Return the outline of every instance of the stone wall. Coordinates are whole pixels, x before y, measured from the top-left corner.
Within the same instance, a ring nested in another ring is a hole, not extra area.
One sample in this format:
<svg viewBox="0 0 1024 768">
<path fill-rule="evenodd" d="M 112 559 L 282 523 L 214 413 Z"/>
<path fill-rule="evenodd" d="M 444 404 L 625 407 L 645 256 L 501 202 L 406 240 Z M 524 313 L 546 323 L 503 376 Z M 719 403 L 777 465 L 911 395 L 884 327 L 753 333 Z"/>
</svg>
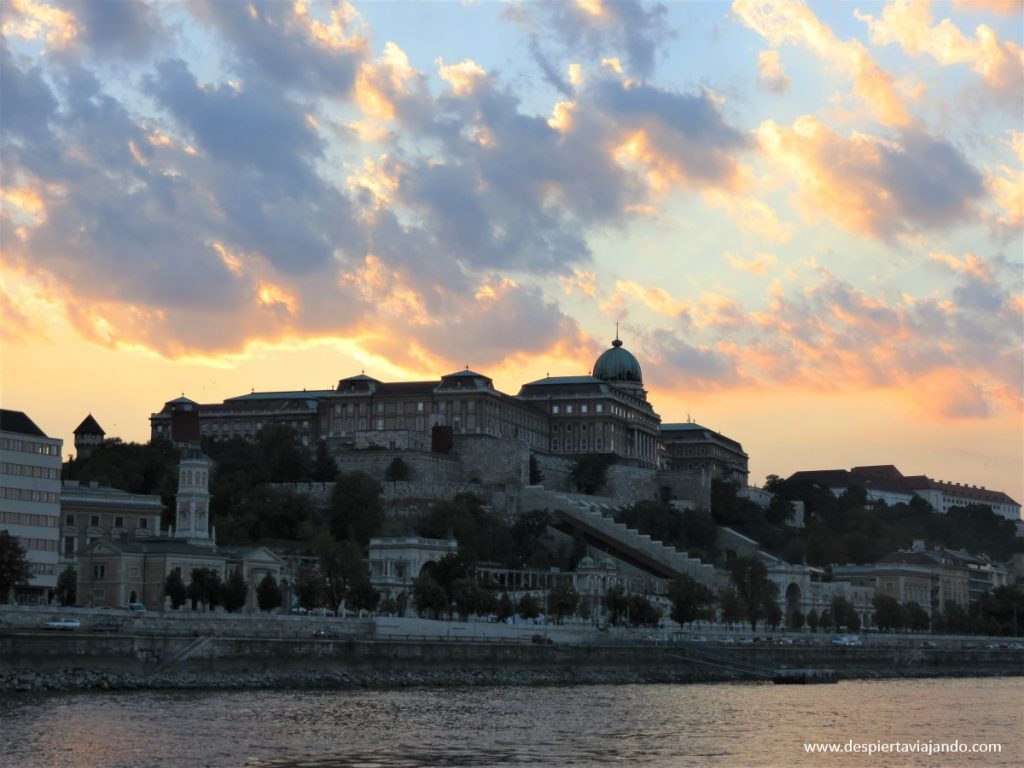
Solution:
<svg viewBox="0 0 1024 768">
<path fill-rule="evenodd" d="M 361 471 L 379 480 L 383 480 L 388 467 L 395 458 L 401 458 L 410 469 L 410 480 L 431 483 L 449 483 L 464 481 L 461 463 L 454 456 L 417 451 L 385 450 L 376 450 L 368 449 L 343 451 L 336 453 L 334 457 L 340 473 Z"/>
<path fill-rule="evenodd" d="M 663 471 L 658 472 L 654 482 L 660 495 L 662 489 L 668 488 L 669 499 L 683 502 L 683 506 L 699 510 L 706 510 L 710 509 L 711 476 L 703 469 L 693 470 Z"/>
<path fill-rule="evenodd" d="M 613 464 L 608 469 L 606 485 L 602 492 L 605 495 L 629 502 L 645 499 L 658 499 L 658 486 L 655 480 L 656 476 L 656 470 L 642 468 L 621 464 Z"/>
<path fill-rule="evenodd" d="M 485 485 L 521 487 L 528 483 L 528 476 L 530 448 L 516 441 L 481 435 L 456 434 L 454 438 L 453 455 L 461 462 L 464 480 Z"/>
</svg>

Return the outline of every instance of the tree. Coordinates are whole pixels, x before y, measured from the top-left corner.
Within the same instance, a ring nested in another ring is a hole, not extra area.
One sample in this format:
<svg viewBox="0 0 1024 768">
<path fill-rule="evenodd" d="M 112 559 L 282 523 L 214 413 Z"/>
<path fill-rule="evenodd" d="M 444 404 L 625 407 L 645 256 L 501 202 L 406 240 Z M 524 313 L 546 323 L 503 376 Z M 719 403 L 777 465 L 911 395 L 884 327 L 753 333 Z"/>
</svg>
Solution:
<svg viewBox="0 0 1024 768">
<path fill-rule="evenodd" d="M 438 618 L 447 610 L 448 604 L 446 595 L 442 587 L 428 573 L 420 575 L 413 584 L 412 593 L 417 612 L 421 616 L 427 615 L 433 618 Z"/>
<path fill-rule="evenodd" d="M 731 580 L 744 607 L 744 614 L 751 627 L 751 631 L 755 631 L 757 622 L 767 616 L 772 605 L 776 603 L 777 587 L 768 579 L 767 570 L 763 563 L 753 558 L 737 557 L 727 563 Z"/>
<path fill-rule="evenodd" d="M 670 618 L 682 626 L 703 618 L 708 618 L 715 600 L 714 593 L 706 586 L 686 574 L 670 584 L 668 596 L 672 604 Z"/>
<path fill-rule="evenodd" d="M 812 633 L 816 633 L 820 623 L 819 615 L 816 609 L 812 609 L 807 616 L 807 624 Z"/>
<path fill-rule="evenodd" d="M 772 631 L 776 631 L 783 618 L 783 614 L 781 609 L 776 602 L 773 601 L 769 607 L 765 619 L 765 623 Z"/>
<path fill-rule="evenodd" d="M 342 601 L 346 599 L 352 586 L 366 577 L 367 569 L 363 556 L 363 549 L 357 541 L 349 540 L 339 542 L 334 540 L 325 531 L 321 531 L 313 541 L 313 550 L 319 561 L 319 571 L 323 578 L 324 594 L 332 610 L 336 610 Z"/>
<path fill-rule="evenodd" d="M 584 494 L 593 495 L 604 486 L 607 480 L 608 467 L 616 461 L 614 454 L 588 454 L 580 456 L 575 462 L 570 472 L 570 479 L 579 491 Z"/>
<path fill-rule="evenodd" d="M 783 525 L 791 521 L 795 515 L 795 507 L 793 503 L 781 496 L 775 495 L 771 500 L 768 507 L 765 511 L 765 518 L 770 522 L 776 525 Z"/>
<path fill-rule="evenodd" d="M 878 594 L 871 600 L 875 611 L 874 620 L 875 625 L 882 631 L 890 631 L 902 629 L 903 623 L 899 604 L 896 599 L 890 596 Z"/>
<path fill-rule="evenodd" d="M 861 625 L 860 617 L 852 603 L 845 598 L 841 597 L 835 597 L 832 602 L 831 607 L 833 617 L 837 628 L 845 628 L 851 632 L 855 632 L 859 630 Z"/>
<path fill-rule="evenodd" d="M 743 620 L 745 613 L 745 608 L 742 600 L 734 587 L 730 585 L 720 589 L 718 601 L 719 601 L 721 613 L 721 621 L 731 628 L 734 623 Z"/>
<path fill-rule="evenodd" d="M 549 610 L 554 614 L 556 623 L 561 624 L 564 617 L 574 615 L 579 601 L 579 595 L 570 582 L 559 581 L 550 588 L 548 599 Z"/>
<path fill-rule="evenodd" d="M 277 581 L 272 574 L 267 573 L 257 586 L 257 603 L 261 611 L 271 611 L 281 606 L 283 599 L 282 593 Z"/>
<path fill-rule="evenodd" d="M 529 468 L 528 466 L 529 475 L 528 479 L 530 485 L 538 485 L 542 483 L 544 479 L 544 473 L 540 470 L 538 461 L 535 455 L 531 453 L 529 460 Z"/>
<path fill-rule="evenodd" d="M 30 565 L 27 559 L 27 552 L 21 545 L 18 539 L 5 530 L 0 532 L 0 604 L 6 603 L 11 589 L 17 584 L 25 583 L 32 577 Z"/>
<path fill-rule="evenodd" d="M 525 619 L 534 619 L 540 616 L 541 611 L 538 601 L 530 594 L 524 594 L 519 600 L 517 608 L 517 613 Z"/>
<path fill-rule="evenodd" d="M 472 614 L 482 614 L 488 605 L 487 594 L 472 576 L 464 576 L 455 580 L 450 587 L 450 599 L 464 622 Z"/>
<path fill-rule="evenodd" d="M 312 472 L 312 479 L 321 482 L 332 482 L 336 479 L 338 472 L 337 465 L 334 459 L 329 452 L 326 440 L 322 440 L 318 442 Z"/>
<path fill-rule="evenodd" d="M 296 573 L 294 584 L 294 590 L 299 606 L 308 610 L 322 606 L 326 592 L 324 577 L 317 569 L 309 567 L 303 567 Z"/>
<path fill-rule="evenodd" d="M 231 573 L 222 590 L 224 608 L 226 612 L 233 613 L 239 611 L 245 604 L 247 600 L 249 586 L 239 568 Z"/>
<path fill-rule="evenodd" d="M 507 592 L 502 592 L 501 597 L 497 603 L 496 610 L 496 616 L 499 621 L 504 622 L 515 614 L 515 610 L 510 597 Z"/>
<path fill-rule="evenodd" d="M 177 570 L 168 574 L 165 581 L 164 590 L 164 595 L 170 598 L 172 607 L 175 610 L 179 609 L 188 600 L 189 596 L 188 590 Z"/>
<path fill-rule="evenodd" d="M 411 479 L 412 471 L 410 466 L 400 457 L 395 457 L 390 463 L 385 472 L 385 479 L 390 482 L 403 481 L 407 481 Z"/>
<path fill-rule="evenodd" d="M 364 574 L 361 578 L 355 580 L 350 586 L 347 600 L 353 610 L 359 611 L 363 610 L 371 612 L 376 609 L 380 601 L 380 595 L 372 586 L 367 575 Z"/>
<path fill-rule="evenodd" d="M 72 606 L 76 604 L 77 582 L 77 573 L 71 566 L 67 566 L 61 573 L 58 578 L 56 588 L 59 601 L 62 606 Z"/>
<path fill-rule="evenodd" d="M 805 623 L 805 616 L 800 610 L 792 610 L 787 617 L 787 625 L 789 629 L 796 631 L 800 631 Z"/>
<path fill-rule="evenodd" d="M 928 614 L 922 606 L 915 601 L 909 601 L 905 606 L 907 617 L 907 625 L 910 630 L 920 632 L 929 630 L 930 625 L 930 620 Z"/>
<path fill-rule="evenodd" d="M 619 625 L 622 620 L 625 616 L 628 610 L 628 600 L 624 588 L 620 585 L 615 585 L 607 590 L 604 596 L 604 605 L 607 612 L 609 622 L 613 625 Z"/>
<path fill-rule="evenodd" d="M 628 610 L 630 622 L 634 627 L 652 627 L 657 626 L 661 618 L 661 611 L 654 606 L 644 595 L 631 595 L 628 600 Z"/>
<path fill-rule="evenodd" d="M 352 539 L 365 546 L 373 536 L 377 535 L 383 522 L 384 510 L 380 495 L 382 486 L 374 479 L 363 472 L 352 472 L 339 475 L 332 493 L 330 530 L 337 540 Z"/>
<path fill-rule="evenodd" d="M 219 572 L 213 569 L 205 568 L 192 569 L 190 583 L 187 589 L 187 593 L 192 602 L 193 611 L 201 604 L 208 610 L 213 610 L 222 602 L 222 585 Z"/>
</svg>

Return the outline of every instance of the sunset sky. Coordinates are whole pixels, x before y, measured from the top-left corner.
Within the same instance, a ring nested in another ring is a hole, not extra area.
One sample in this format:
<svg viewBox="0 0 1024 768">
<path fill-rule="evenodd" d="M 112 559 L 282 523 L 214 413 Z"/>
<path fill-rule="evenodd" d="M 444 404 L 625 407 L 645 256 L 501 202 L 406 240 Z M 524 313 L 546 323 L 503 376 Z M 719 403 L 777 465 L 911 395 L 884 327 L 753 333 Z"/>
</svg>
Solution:
<svg viewBox="0 0 1024 768">
<path fill-rule="evenodd" d="M 543 375 L 585 374 L 616 332 L 640 361 L 651 400 L 664 421 L 696 420 L 744 443 L 757 485 L 767 474 L 893 462 L 905 473 L 988 486 L 1024 502 L 1024 313 L 1022 221 L 1024 217 L 1024 5 L 1018 0 L 954 2 L 519 2 L 408 3 L 222 2 L 135 3 L 4 0 L 0 120 L 2 405 L 28 414 L 72 453 L 71 431 L 90 411 L 111 436 L 148 440 L 148 416 L 180 393 L 205 403 L 257 390 L 329 388 L 362 370 L 381 380 L 428 379 L 470 365 L 508 393 Z"/>
</svg>

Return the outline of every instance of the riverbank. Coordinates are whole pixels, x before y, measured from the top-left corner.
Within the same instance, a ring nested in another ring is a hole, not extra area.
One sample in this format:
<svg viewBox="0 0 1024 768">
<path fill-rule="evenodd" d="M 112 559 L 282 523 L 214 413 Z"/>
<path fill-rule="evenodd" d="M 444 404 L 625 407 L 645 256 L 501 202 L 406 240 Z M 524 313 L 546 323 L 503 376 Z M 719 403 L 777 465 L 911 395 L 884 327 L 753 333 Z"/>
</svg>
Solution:
<svg viewBox="0 0 1024 768">
<path fill-rule="evenodd" d="M 0 692 L 88 690 L 233 689 L 384 689 L 450 686 L 519 686 L 595 684 L 685 683 L 764 680 L 780 667 L 834 669 L 840 679 L 943 677 L 1024 676 L 1024 651 L 1004 649 L 945 650 L 925 649 L 904 650 L 830 647 L 735 647 L 687 643 L 671 645 L 530 645 L 491 642 L 249 638 L 67 635 L 39 633 L 0 634 Z"/>
</svg>

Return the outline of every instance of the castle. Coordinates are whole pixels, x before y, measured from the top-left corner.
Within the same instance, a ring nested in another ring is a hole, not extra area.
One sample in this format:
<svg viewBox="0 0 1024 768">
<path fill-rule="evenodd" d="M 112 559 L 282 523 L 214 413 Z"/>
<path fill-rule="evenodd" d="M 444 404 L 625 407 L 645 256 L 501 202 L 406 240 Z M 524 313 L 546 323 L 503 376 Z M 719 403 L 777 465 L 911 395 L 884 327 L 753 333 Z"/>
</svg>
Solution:
<svg viewBox="0 0 1024 768">
<path fill-rule="evenodd" d="M 249 393 L 214 404 L 201 404 L 183 396 L 168 402 L 150 417 L 152 438 L 187 442 L 206 437 L 222 439 L 238 436 L 251 439 L 266 425 L 288 425 L 307 446 L 325 440 L 341 469 L 364 469 L 379 475 L 382 455 L 370 457 L 365 449 L 401 453 L 421 477 L 441 482 L 528 486 L 531 456 L 547 479 L 544 485 L 567 490 L 569 466 L 582 455 L 606 455 L 614 464 L 607 492 L 627 499 L 662 495 L 701 502 L 713 477 L 746 485 L 749 459 L 738 442 L 694 423 L 664 424 L 648 399 L 639 362 L 617 337 L 595 361 L 591 375 L 547 377 L 524 384 L 515 396 L 496 389 L 491 378 L 468 368 L 428 381 L 382 382 L 363 373 L 340 380 L 336 389 Z"/>
</svg>

